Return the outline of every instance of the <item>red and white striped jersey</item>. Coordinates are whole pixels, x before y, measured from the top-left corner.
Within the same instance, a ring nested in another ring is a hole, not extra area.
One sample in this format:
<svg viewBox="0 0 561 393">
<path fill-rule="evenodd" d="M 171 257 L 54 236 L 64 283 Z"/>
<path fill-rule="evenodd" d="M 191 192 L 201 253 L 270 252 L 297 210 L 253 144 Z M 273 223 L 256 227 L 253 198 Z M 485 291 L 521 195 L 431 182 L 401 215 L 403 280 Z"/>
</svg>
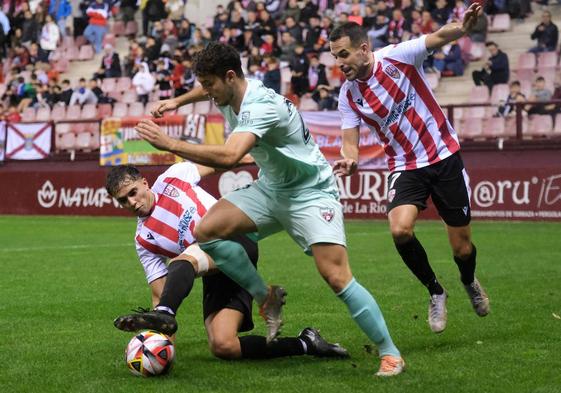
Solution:
<svg viewBox="0 0 561 393">
<path fill-rule="evenodd" d="M 175 257 L 183 252 L 188 246 L 196 241 L 193 235 L 193 230 L 195 226 L 210 207 L 215 203 L 216 199 L 197 185 L 200 180 L 200 175 L 195 165 L 191 163 L 186 162 L 173 165 L 157 178 L 151 189 L 155 196 L 155 204 L 150 215 L 146 217 L 139 217 L 136 231 L 135 240 L 137 253 L 145 271 L 148 283 L 167 274 L 166 259 Z"/>
<path fill-rule="evenodd" d="M 339 98 L 339 110 L 342 116 L 342 129 L 348 129 L 360 126 L 362 120 L 379 139 L 385 150 L 388 167 L 390 171 L 410 170 L 430 165 L 442 160 L 459 150 L 459 142 L 455 131 L 438 105 L 422 70 L 422 64 L 428 54 L 425 43 L 426 35 L 422 37 L 383 48 L 374 52 L 374 63 L 373 72 L 367 80 L 345 81 L 341 88 Z"/>
</svg>

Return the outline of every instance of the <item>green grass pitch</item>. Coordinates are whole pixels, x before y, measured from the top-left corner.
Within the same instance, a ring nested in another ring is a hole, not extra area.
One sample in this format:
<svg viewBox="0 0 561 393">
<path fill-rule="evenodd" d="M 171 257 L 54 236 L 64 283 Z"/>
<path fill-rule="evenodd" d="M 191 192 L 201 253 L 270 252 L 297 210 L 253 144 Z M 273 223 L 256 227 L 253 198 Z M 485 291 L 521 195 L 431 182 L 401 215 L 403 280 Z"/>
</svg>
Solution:
<svg viewBox="0 0 561 393">
<path fill-rule="evenodd" d="M 431 333 L 426 322 L 428 295 L 405 268 L 394 248 L 385 222 L 348 222 L 347 229 L 349 250 L 355 277 L 374 294 L 383 311 L 393 337 L 405 357 L 409 369 L 399 377 L 384 380 L 374 377 L 378 362 L 375 354 L 366 350 L 368 341 L 351 320 L 344 306 L 330 291 L 316 272 L 311 259 L 305 256 L 284 233 L 261 241 L 260 269 L 267 281 L 284 284 L 289 294 L 283 335 L 296 335 L 301 328 L 311 325 L 319 328 L 324 336 L 347 347 L 353 357 L 349 360 L 320 360 L 306 357 L 259 361 L 228 362 L 215 359 L 208 351 L 201 313 L 201 284 L 197 284 L 180 311 L 176 363 L 169 376 L 147 379 L 131 376 L 123 359 L 124 348 L 132 335 L 117 331 L 112 324 L 113 318 L 136 307 L 149 305 L 149 291 L 133 248 L 134 218 L 86 218 L 1 216 L 0 221 L 0 392 L 280 392 L 284 393 L 331 392 L 530 392 L 534 393 L 561 392 L 561 223 L 503 223 L 477 222 L 473 224 L 474 241 L 478 247 L 478 275 L 490 294 L 492 310 L 488 317 L 480 318 L 474 314 L 459 282 L 442 224 L 435 222 L 419 222 L 417 232 L 439 277 L 449 292 L 447 330 L 439 336 Z M 264 333 L 263 323 L 256 317 L 256 333 Z"/>
</svg>

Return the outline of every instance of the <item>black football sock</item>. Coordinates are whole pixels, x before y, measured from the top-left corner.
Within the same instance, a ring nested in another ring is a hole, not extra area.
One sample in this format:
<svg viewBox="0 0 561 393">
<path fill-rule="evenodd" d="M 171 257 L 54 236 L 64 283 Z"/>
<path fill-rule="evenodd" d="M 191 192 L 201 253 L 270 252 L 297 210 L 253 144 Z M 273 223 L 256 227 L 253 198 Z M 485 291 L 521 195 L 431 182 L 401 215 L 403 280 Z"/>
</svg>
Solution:
<svg viewBox="0 0 561 393">
<path fill-rule="evenodd" d="M 169 309 L 175 314 L 181 303 L 189 294 L 193 286 L 196 274 L 193 266 L 189 261 L 178 260 L 170 263 L 168 267 L 168 273 L 163 291 L 159 303 L 156 307 L 156 309 L 163 308 L 163 311 L 167 311 L 165 308 Z"/>
<path fill-rule="evenodd" d="M 464 285 L 470 285 L 474 280 L 474 276 L 476 265 L 476 247 L 472 242 L 472 251 L 470 255 L 465 259 L 461 259 L 458 257 L 454 256 L 454 260 L 458 267 L 461 275 L 461 280 Z"/>
<path fill-rule="evenodd" d="M 439 295 L 444 293 L 444 289 L 437 280 L 435 275 L 428 261 L 427 255 L 423 247 L 416 237 L 414 236 L 404 243 L 399 244 L 395 243 L 396 249 L 409 269 L 429 291 L 430 295 L 437 294 Z"/>
<path fill-rule="evenodd" d="M 279 338 L 268 344 L 266 342 L 266 338 L 262 336 L 249 335 L 240 337 L 239 338 L 241 348 L 242 358 L 249 359 L 267 359 L 281 357 L 306 355 L 305 345 L 301 339 L 293 337 L 285 337 Z"/>
</svg>

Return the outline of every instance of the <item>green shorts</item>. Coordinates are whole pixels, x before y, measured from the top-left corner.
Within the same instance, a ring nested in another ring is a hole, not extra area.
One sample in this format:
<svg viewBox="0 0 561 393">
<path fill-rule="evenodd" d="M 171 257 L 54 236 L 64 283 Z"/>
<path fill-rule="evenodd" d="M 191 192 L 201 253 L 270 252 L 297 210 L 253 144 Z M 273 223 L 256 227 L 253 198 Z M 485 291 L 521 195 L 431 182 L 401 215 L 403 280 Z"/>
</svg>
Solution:
<svg viewBox="0 0 561 393">
<path fill-rule="evenodd" d="M 306 190 L 295 193 L 286 193 L 270 190 L 257 180 L 246 188 L 238 189 L 223 197 L 244 212 L 256 225 L 261 239 L 285 229 L 292 238 L 307 254 L 311 256 L 311 245 L 318 243 L 328 243 L 346 246 L 346 241 L 343 217 L 343 211 L 337 195 L 319 190 Z"/>
</svg>

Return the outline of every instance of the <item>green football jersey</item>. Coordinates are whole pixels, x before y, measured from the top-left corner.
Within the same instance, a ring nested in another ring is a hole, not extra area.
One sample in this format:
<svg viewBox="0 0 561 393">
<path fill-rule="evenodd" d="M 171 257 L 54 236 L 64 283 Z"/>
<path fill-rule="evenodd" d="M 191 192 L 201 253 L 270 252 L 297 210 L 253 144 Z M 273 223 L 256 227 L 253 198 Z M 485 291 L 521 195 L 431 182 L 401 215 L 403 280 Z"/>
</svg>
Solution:
<svg viewBox="0 0 561 393">
<path fill-rule="evenodd" d="M 263 85 L 261 81 L 248 79 L 248 85 L 240 108 L 240 112 L 236 115 L 231 106 L 223 106 L 219 108 L 234 133 L 241 132 L 250 132 L 256 135 L 259 139 L 250 152 L 260 169 L 259 174 L 259 180 L 271 190 L 280 191 L 297 191 L 311 188 L 324 191 L 338 193 L 331 167 L 317 146 L 297 109 L 292 102 Z"/>
</svg>

